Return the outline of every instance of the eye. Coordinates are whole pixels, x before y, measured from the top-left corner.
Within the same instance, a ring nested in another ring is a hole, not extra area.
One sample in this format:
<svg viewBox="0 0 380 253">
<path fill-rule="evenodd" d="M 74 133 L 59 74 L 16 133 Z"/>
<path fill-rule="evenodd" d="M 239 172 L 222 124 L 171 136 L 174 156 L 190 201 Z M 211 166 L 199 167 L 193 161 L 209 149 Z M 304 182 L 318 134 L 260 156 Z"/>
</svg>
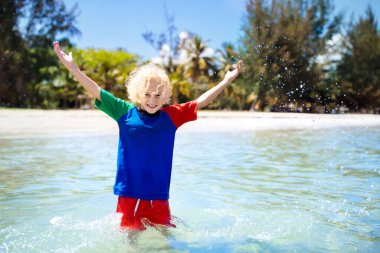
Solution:
<svg viewBox="0 0 380 253">
<path fill-rule="evenodd" d="M 145 97 L 149 97 L 151 95 L 149 93 L 145 93 L 144 95 Z"/>
<path fill-rule="evenodd" d="M 155 97 L 157 98 L 161 96 L 161 94 L 156 94 Z"/>
</svg>

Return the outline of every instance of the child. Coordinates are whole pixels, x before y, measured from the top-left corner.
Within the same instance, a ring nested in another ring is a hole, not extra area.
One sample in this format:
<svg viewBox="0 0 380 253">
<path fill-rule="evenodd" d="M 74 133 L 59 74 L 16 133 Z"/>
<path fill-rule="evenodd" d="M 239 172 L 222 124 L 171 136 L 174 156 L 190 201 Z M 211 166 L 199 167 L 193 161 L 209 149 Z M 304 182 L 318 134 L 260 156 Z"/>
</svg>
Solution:
<svg viewBox="0 0 380 253">
<path fill-rule="evenodd" d="M 119 131 L 119 139 L 117 171 L 113 194 L 118 195 L 117 212 L 122 213 L 121 227 L 134 230 L 144 230 L 146 225 L 161 225 L 169 227 L 176 227 L 171 222 L 170 210 L 168 200 L 172 166 L 172 159 L 175 135 L 176 130 L 183 124 L 197 119 L 197 111 L 208 105 L 220 92 L 238 76 L 242 69 L 242 61 L 239 61 L 235 69 L 226 73 L 224 79 L 217 85 L 206 92 L 197 99 L 183 104 L 178 104 L 162 107 L 170 101 L 171 93 L 169 80 L 165 71 L 157 66 L 150 64 L 141 67 L 131 74 L 127 82 L 127 86 L 130 102 L 117 98 L 108 92 L 102 89 L 92 80 L 77 68 L 70 53 L 67 55 L 60 49 L 59 42 L 54 42 L 55 52 L 60 60 L 86 90 L 95 98 L 95 106 L 109 115 L 118 123 Z"/>
</svg>

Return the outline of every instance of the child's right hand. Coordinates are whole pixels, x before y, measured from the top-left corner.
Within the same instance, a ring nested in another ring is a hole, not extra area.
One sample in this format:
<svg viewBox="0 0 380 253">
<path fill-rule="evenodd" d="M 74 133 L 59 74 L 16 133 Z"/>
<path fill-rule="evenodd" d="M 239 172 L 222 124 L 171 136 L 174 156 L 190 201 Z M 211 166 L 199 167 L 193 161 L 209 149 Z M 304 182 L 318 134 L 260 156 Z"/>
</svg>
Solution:
<svg viewBox="0 0 380 253">
<path fill-rule="evenodd" d="M 68 55 L 64 52 L 61 49 L 58 41 L 56 41 L 52 44 L 54 44 L 54 50 L 56 54 L 60 61 L 64 64 L 66 68 L 70 70 L 71 69 L 76 68 L 72 55 L 72 54 L 70 51 Z"/>
</svg>

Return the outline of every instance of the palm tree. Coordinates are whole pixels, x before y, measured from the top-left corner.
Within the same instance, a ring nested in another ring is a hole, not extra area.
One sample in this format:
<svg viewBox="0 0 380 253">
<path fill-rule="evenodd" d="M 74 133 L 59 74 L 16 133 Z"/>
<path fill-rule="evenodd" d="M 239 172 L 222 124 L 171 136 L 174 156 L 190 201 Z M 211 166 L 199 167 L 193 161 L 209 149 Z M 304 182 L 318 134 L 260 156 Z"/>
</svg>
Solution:
<svg viewBox="0 0 380 253">
<path fill-rule="evenodd" d="M 207 42 L 203 42 L 199 36 L 195 35 L 192 40 L 192 41 L 185 50 L 186 50 L 189 57 L 188 61 L 184 65 L 184 76 L 189 79 L 194 85 L 194 92 L 195 98 L 199 96 L 200 85 L 206 83 L 210 81 L 210 77 L 217 73 L 217 68 L 214 63 L 215 61 L 214 57 L 207 55 L 208 46 L 207 48 Z"/>
<path fill-rule="evenodd" d="M 241 110 L 245 107 L 247 99 L 247 88 L 245 84 L 242 80 L 237 80 L 232 83 L 228 89 L 224 89 L 220 96 L 223 98 L 219 100 L 219 107 L 224 108 L 237 109 Z M 219 56 L 218 60 L 219 66 L 219 79 L 223 79 L 226 73 L 232 69 L 237 62 L 238 57 L 239 54 L 231 43 L 224 43 L 222 49 L 217 50 Z"/>
<path fill-rule="evenodd" d="M 222 78 L 224 77 L 225 73 L 226 73 L 233 68 L 233 66 L 236 62 L 237 54 L 235 51 L 233 44 L 229 43 L 224 43 L 223 46 L 223 48 L 216 51 L 218 52 L 220 57 L 218 59 L 221 64 L 219 73 L 219 77 Z"/>
<path fill-rule="evenodd" d="M 78 58 L 78 62 L 79 64 L 83 62 L 83 68 L 86 74 L 92 77 L 96 81 L 98 82 L 100 86 L 111 92 L 116 96 L 124 98 L 126 95 L 126 89 L 124 83 L 128 75 L 132 70 L 136 68 L 137 64 L 138 56 L 127 52 L 121 49 L 112 51 L 89 49 L 80 50 L 81 57 Z"/>
</svg>

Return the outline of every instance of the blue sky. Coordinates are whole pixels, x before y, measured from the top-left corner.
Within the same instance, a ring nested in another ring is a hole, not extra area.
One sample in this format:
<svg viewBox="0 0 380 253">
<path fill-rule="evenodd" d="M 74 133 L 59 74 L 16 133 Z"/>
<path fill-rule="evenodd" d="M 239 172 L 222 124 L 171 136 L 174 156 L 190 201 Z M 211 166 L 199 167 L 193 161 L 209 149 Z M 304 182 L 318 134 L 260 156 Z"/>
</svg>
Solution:
<svg viewBox="0 0 380 253">
<path fill-rule="evenodd" d="M 164 11 L 165 4 L 169 14 L 174 15 L 174 23 L 179 32 L 188 30 L 197 34 L 204 40 L 208 40 L 210 47 L 215 49 L 220 48 L 223 42 L 236 42 L 240 35 L 240 30 L 242 23 L 242 18 L 245 12 L 245 0 L 81 0 L 63 0 L 70 9 L 77 2 L 80 14 L 77 20 L 77 26 L 82 33 L 80 37 L 73 38 L 74 43 L 81 48 L 91 47 L 109 49 L 123 48 L 132 53 L 140 55 L 146 59 L 157 55 L 156 51 L 148 44 L 144 40 L 141 34 L 146 31 L 151 31 L 157 33 L 164 31 L 166 26 Z M 336 11 L 345 10 L 347 21 L 353 13 L 355 18 L 364 14 L 367 7 L 370 3 L 379 23 L 380 5 L 380 0 L 334 0 Z"/>
</svg>

